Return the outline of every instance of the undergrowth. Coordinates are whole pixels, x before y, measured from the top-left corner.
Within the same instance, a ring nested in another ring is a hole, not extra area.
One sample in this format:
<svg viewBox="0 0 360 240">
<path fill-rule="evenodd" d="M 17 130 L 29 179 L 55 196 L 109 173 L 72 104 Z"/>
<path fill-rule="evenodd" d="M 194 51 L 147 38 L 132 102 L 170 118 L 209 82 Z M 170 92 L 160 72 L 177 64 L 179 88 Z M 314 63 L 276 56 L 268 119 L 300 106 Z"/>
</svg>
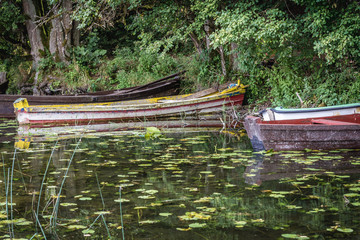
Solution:
<svg viewBox="0 0 360 240">
<path fill-rule="evenodd" d="M 94 91 L 124 88 L 148 83 L 177 72 L 186 70 L 185 77 L 181 87 L 183 93 L 189 93 L 230 81 L 235 83 L 239 78 L 243 84 L 248 84 L 246 96 L 248 104 L 272 106 L 295 107 L 306 107 L 325 106 L 349 103 L 360 102 L 360 75 L 356 68 L 350 68 L 340 71 L 335 68 L 314 69 L 303 69 L 304 63 L 300 68 L 290 64 L 276 64 L 271 67 L 265 67 L 258 64 L 248 65 L 246 74 L 241 69 L 229 71 L 226 78 L 220 73 L 217 63 L 218 59 L 212 58 L 205 52 L 199 55 L 172 55 L 168 53 L 158 54 L 124 47 L 116 49 L 111 55 L 106 55 L 104 51 L 95 51 L 92 56 L 88 56 L 85 52 L 74 54 L 71 61 L 67 65 L 56 62 L 50 54 L 40 62 L 39 69 L 41 73 L 39 85 L 46 80 L 52 89 L 62 89 L 62 93 L 70 94 L 77 93 L 78 89 L 85 91 Z M 5 63 L 0 65 L 1 71 L 6 71 L 10 83 L 7 93 L 18 94 L 21 86 L 27 85 L 31 86 L 34 74 L 31 70 L 30 62 L 23 62 L 12 65 Z"/>
</svg>

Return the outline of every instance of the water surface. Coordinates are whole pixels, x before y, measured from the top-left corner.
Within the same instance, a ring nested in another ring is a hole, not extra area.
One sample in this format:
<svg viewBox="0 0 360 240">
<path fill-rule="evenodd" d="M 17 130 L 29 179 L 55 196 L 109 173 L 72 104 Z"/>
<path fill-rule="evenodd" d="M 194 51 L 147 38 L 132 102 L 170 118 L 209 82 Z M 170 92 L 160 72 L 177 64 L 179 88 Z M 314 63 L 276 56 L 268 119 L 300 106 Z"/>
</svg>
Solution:
<svg viewBox="0 0 360 240">
<path fill-rule="evenodd" d="M 360 183 L 360 152 L 355 150 L 279 152 L 254 153 L 248 139 L 242 131 L 232 134 L 216 129 L 202 129 L 163 131 L 152 138 L 145 138 L 145 131 L 135 131 L 69 135 L 47 138 L 32 136 L 16 136 L 16 124 L 6 122 L 1 129 L 2 174 L 0 188 L 0 233 L 2 238 L 47 239 L 172 239 L 356 239 L 359 233 Z"/>
</svg>

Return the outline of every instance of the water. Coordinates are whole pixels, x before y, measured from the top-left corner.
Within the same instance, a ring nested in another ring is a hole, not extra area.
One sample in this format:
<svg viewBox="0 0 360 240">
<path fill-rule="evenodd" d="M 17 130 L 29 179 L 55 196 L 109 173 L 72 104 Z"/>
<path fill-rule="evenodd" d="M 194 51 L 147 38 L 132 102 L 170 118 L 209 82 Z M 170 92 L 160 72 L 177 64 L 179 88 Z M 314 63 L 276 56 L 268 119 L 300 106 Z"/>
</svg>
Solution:
<svg viewBox="0 0 360 240">
<path fill-rule="evenodd" d="M 7 127 L 8 122 L 1 127 L 2 141 L 0 145 L 3 161 L 0 188 L 0 237 L 5 238 L 43 239 L 45 234 L 47 239 L 123 239 L 123 234 L 126 239 L 357 239 L 360 229 L 360 177 L 360 152 L 352 150 L 254 153 L 247 137 L 241 132 L 236 135 L 208 129 L 162 131 L 161 136 L 145 139 L 145 131 L 76 134 L 50 138 L 32 136 L 18 140 L 15 146 L 28 149 L 14 148 L 16 128 Z"/>
</svg>

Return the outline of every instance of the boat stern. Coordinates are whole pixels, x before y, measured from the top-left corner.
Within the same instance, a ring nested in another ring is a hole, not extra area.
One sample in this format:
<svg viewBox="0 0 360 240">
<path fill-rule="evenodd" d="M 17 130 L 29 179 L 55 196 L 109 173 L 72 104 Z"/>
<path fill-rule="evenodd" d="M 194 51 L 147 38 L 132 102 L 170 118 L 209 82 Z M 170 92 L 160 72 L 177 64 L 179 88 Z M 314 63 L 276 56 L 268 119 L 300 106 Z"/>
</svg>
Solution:
<svg viewBox="0 0 360 240">
<path fill-rule="evenodd" d="M 244 125 L 247 132 L 249 138 L 250 138 L 252 146 L 255 151 L 260 151 L 265 150 L 265 147 L 262 138 L 263 140 L 258 122 L 261 120 L 259 117 L 251 116 L 247 116 L 245 119 Z"/>
<path fill-rule="evenodd" d="M 19 123 L 19 124 L 23 124 L 28 122 L 28 119 L 24 116 L 26 112 L 25 109 L 29 107 L 29 106 L 28 102 L 26 98 L 18 98 L 18 99 L 14 101 L 13 105 L 14 107 L 14 111 L 17 119 Z"/>
</svg>

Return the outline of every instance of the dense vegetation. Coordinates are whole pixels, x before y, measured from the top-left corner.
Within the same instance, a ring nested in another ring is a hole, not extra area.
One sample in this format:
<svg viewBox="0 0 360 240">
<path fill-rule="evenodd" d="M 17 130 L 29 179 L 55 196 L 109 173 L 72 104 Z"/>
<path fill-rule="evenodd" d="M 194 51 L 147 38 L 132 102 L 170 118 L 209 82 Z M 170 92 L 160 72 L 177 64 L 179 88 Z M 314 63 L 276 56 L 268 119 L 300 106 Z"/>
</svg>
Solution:
<svg viewBox="0 0 360 240">
<path fill-rule="evenodd" d="M 359 72 L 360 56 L 360 2 L 348 0 L 251 0 L 244 1 L 216 0 L 113 0 L 105 1 L 83 0 L 5 0 L 0 2 L 0 72 L 5 72 L 10 82 L 7 93 L 31 92 L 66 93 L 125 87 L 151 81 L 166 75 L 182 70 L 187 70 L 186 75 L 185 91 L 190 91 L 216 84 L 239 79 L 246 84 L 250 84 L 248 91 L 248 102 L 264 103 L 270 102 L 274 105 L 295 106 L 314 106 L 356 102 L 360 101 L 360 76 Z"/>
</svg>

